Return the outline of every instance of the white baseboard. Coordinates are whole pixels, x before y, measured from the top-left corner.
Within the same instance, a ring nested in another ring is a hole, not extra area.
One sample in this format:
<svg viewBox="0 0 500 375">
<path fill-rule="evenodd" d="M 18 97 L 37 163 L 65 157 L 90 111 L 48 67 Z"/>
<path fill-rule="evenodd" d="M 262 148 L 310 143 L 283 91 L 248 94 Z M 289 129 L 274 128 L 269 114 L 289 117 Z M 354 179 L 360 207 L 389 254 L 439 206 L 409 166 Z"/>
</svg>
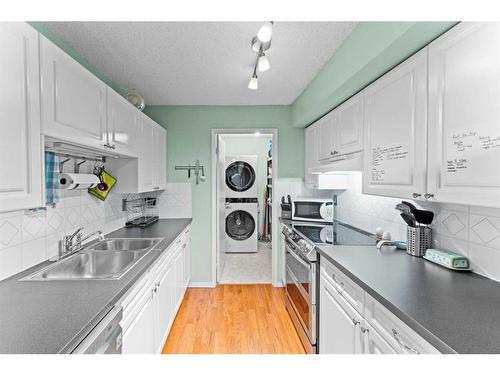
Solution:
<svg viewBox="0 0 500 375">
<path fill-rule="evenodd" d="M 195 282 L 191 281 L 189 284 L 189 287 L 194 288 L 215 288 L 216 286 L 216 284 L 210 281 L 211 282 Z"/>
</svg>

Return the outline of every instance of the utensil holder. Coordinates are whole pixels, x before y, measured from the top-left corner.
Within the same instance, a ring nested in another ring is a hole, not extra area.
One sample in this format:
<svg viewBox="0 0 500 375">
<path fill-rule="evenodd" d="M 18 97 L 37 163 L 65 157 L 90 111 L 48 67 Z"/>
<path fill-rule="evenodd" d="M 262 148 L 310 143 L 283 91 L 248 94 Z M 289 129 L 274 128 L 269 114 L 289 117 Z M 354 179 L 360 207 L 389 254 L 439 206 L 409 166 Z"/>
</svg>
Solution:
<svg viewBox="0 0 500 375">
<path fill-rule="evenodd" d="M 418 226 L 414 227 L 408 226 L 407 229 L 407 252 L 409 255 L 416 256 L 420 257 L 425 255 L 426 250 L 431 247 L 432 237 L 432 231 L 430 227 L 422 226 Z"/>
</svg>

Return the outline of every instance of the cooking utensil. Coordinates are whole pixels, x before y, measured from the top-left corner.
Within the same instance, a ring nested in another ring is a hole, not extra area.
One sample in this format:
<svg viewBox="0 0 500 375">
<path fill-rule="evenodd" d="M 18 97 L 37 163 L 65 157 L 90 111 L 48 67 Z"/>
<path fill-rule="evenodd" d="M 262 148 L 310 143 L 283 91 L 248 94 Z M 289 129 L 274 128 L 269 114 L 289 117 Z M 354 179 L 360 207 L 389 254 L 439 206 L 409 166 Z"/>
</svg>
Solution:
<svg viewBox="0 0 500 375">
<path fill-rule="evenodd" d="M 292 205 L 292 203 L 291 196 L 289 195 L 287 195 L 288 204 Z"/>
<path fill-rule="evenodd" d="M 430 225 L 432 222 L 434 217 L 434 213 L 430 211 L 415 209 L 412 212 L 416 222 L 421 223 L 419 224 Z"/>
<path fill-rule="evenodd" d="M 405 212 L 402 212 L 400 215 L 407 224 L 407 225 L 411 227 L 415 227 L 415 220 L 413 216 L 412 215 Z"/>
<path fill-rule="evenodd" d="M 281 198 L 281 204 L 283 204 L 284 206 L 285 202 L 285 198 L 283 195 Z"/>
<path fill-rule="evenodd" d="M 407 205 L 403 203 L 399 203 L 395 206 L 396 210 L 397 210 L 403 213 L 408 213 L 406 214 L 412 215 L 412 209 Z"/>
<path fill-rule="evenodd" d="M 411 210 L 415 210 L 416 208 L 416 206 L 415 206 L 411 203 L 407 201 L 402 201 L 401 203 L 408 206 Z"/>
</svg>

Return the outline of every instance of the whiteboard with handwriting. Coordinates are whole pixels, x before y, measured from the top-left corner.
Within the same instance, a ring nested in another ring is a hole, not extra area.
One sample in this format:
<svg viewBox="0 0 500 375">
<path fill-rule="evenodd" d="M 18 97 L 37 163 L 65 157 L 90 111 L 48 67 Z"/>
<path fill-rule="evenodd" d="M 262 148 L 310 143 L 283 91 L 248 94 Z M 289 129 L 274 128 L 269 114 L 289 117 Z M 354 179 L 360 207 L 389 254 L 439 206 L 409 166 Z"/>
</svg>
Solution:
<svg viewBox="0 0 500 375">
<path fill-rule="evenodd" d="M 446 185 L 465 186 L 500 186 L 500 131 L 498 126 L 491 126 L 491 124 L 484 123 L 482 124 L 472 124 L 465 128 L 459 129 L 450 127 L 444 133 L 444 150 L 442 170 L 442 176 Z"/>
</svg>

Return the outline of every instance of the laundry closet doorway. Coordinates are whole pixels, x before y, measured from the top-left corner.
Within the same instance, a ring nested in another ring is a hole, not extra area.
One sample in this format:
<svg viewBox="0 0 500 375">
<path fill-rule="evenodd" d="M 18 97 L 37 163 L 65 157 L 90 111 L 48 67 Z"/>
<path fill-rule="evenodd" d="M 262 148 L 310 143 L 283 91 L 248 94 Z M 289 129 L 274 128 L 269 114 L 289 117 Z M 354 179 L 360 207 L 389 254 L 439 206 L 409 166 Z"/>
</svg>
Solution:
<svg viewBox="0 0 500 375">
<path fill-rule="evenodd" d="M 212 134 L 212 275 L 216 283 L 229 284 L 248 284 L 271 283 L 276 286 L 282 286 L 278 283 L 277 273 L 278 249 L 273 247 L 272 238 L 276 227 L 277 210 L 273 198 L 273 187 L 277 172 L 277 161 L 274 157 L 277 152 L 277 129 L 213 129 Z"/>
</svg>

